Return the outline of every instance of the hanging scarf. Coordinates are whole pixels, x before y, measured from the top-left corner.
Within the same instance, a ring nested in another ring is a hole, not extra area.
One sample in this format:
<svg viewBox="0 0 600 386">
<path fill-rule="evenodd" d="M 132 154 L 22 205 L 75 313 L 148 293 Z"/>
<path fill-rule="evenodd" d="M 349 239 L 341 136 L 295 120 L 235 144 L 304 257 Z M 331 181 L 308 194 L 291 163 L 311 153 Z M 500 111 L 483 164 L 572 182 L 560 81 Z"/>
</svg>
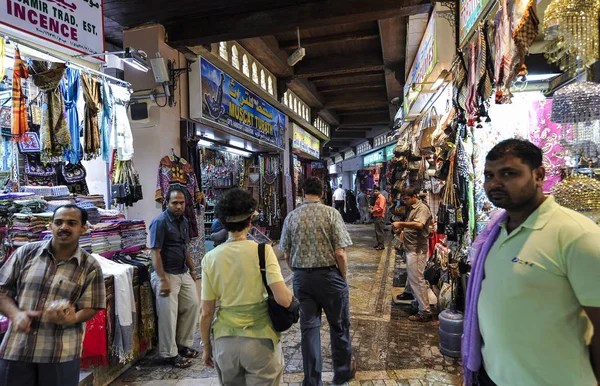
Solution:
<svg viewBox="0 0 600 386">
<path fill-rule="evenodd" d="M 65 160 L 71 163 L 75 164 L 79 163 L 82 157 L 80 138 L 80 133 L 79 116 L 77 108 L 77 101 L 79 97 L 80 85 L 80 71 L 76 69 L 68 68 L 66 72 L 66 78 L 63 78 L 61 84 L 61 88 L 65 102 L 65 106 L 72 144 L 72 148 L 66 151 L 65 152 Z"/>
<path fill-rule="evenodd" d="M 84 153 L 87 160 L 92 159 L 99 155 L 101 146 L 99 125 L 98 118 L 98 114 L 102 105 L 101 90 L 101 83 L 86 74 L 81 74 L 81 78 L 84 94 L 84 98 L 86 103 L 85 110 L 85 119 L 84 123 L 85 133 L 85 144 Z"/>
<path fill-rule="evenodd" d="M 22 90 L 21 79 L 22 78 L 28 79 L 29 75 L 27 68 L 21 58 L 20 53 L 17 47 L 14 52 L 13 82 L 12 89 L 12 127 L 11 132 L 17 141 L 24 134 L 29 131 L 25 98 Z"/>
<path fill-rule="evenodd" d="M 482 338 L 480 332 L 478 316 L 478 300 L 481 290 L 482 282 L 485 276 L 484 272 L 485 260 L 500 232 L 500 223 L 507 219 L 507 214 L 503 209 L 493 217 L 485 228 L 473 243 L 471 248 L 470 259 L 472 268 L 467 290 L 464 323 L 464 332 L 462 340 L 462 356 L 464 379 L 464 386 L 470 386 L 477 383 L 476 380 L 482 363 L 481 342 Z"/>
<path fill-rule="evenodd" d="M 66 116 L 64 98 L 59 86 L 65 73 L 66 67 L 63 63 L 52 63 L 49 69 L 45 61 L 38 61 L 36 60 L 31 62 L 30 72 L 34 83 L 43 93 L 41 97 L 42 101 L 42 120 L 40 128 L 41 154 L 43 162 L 48 162 L 63 157 L 64 151 L 72 148 L 71 135 L 69 129 L 69 124 Z"/>
<path fill-rule="evenodd" d="M 109 82 L 103 82 L 102 87 L 102 99 L 103 103 L 101 125 L 100 124 L 101 142 L 101 150 L 102 158 L 105 162 L 109 162 L 112 153 L 112 149 L 110 142 L 114 127 L 114 117 L 113 106 L 114 100 L 111 88 Z"/>
<path fill-rule="evenodd" d="M 6 56 L 5 42 L 4 38 L 0 37 L 0 82 L 4 79 L 5 69 L 4 60 Z"/>
<path fill-rule="evenodd" d="M 98 311 L 92 319 L 86 322 L 86 326 L 85 337 L 83 341 L 83 351 L 81 359 L 81 367 L 85 368 L 93 366 L 108 366 L 107 335 L 107 327 L 106 308 Z"/>
</svg>

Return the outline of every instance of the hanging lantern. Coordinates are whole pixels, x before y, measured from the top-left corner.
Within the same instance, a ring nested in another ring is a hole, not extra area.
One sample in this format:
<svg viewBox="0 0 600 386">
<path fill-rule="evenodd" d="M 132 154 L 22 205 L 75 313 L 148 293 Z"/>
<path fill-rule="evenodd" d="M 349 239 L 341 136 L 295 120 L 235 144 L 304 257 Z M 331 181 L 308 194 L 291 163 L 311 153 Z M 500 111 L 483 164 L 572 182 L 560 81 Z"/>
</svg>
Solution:
<svg viewBox="0 0 600 386">
<path fill-rule="evenodd" d="M 546 39 L 555 41 L 547 50 L 546 57 L 550 62 L 558 62 L 562 69 L 568 69 L 580 65 L 589 66 L 598 60 L 598 25 L 598 19 L 600 8 L 600 0 L 554 0 L 549 5 L 544 14 L 544 27 L 546 35 Z"/>
<path fill-rule="evenodd" d="M 556 91 L 553 98 L 551 121 L 558 123 L 579 123 L 596 121 L 600 119 L 600 84 L 589 82 L 577 82 L 566 86 Z"/>
</svg>

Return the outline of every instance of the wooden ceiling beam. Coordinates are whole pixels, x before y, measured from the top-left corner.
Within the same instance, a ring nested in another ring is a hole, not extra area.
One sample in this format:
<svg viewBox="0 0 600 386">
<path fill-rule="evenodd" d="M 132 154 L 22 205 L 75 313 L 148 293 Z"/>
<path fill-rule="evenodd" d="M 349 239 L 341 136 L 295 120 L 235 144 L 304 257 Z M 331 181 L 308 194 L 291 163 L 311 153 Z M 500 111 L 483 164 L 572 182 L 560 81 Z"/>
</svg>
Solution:
<svg viewBox="0 0 600 386">
<path fill-rule="evenodd" d="M 346 127 L 354 125 L 363 125 L 368 124 L 373 125 L 384 124 L 388 124 L 391 122 L 386 110 L 382 113 L 366 114 L 347 116 L 342 117 L 340 125 Z"/>
<path fill-rule="evenodd" d="M 406 40 L 408 17 L 404 16 L 391 18 L 378 21 L 380 31 L 383 61 L 386 68 L 385 79 L 388 100 L 390 101 L 399 96 L 402 102 L 404 95 L 404 83 L 406 52 Z M 395 112 L 394 106 L 390 105 L 388 111 L 391 120 L 394 118 Z"/>
<path fill-rule="evenodd" d="M 352 109 L 361 109 L 385 107 L 389 104 L 384 93 L 371 91 L 370 92 L 351 94 L 344 94 L 329 98 L 325 107 L 332 110 L 341 109 L 351 110 Z"/>
<path fill-rule="evenodd" d="M 202 10 L 196 13 L 189 14 L 182 20 L 170 23 L 165 23 L 169 34 L 169 45 L 174 46 L 194 46 L 211 43 L 269 35 L 294 30 L 298 27 L 302 29 L 317 28 L 326 25 L 332 25 L 365 22 L 426 12 L 430 6 L 430 1 L 424 0 L 379 0 L 375 2 L 360 0 L 325 0 L 316 2 L 308 2 L 291 5 L 287 2 L 281 5 L 273 6 L 269 9 L 255 12 L 242 12 L 232 7 L 229 12 L 216 16 Z"/>
<path fill-rule="evenodd" d="M 333 81 L 338 81 L 340 82 L 349 81 L 350 83 L 355 79 L 356 75 L 341 74 L 337 75 L 327 76 L 323 76 L 315 77 L 311 78 L 311 82 L 316 85 Z M 375 79 L 375 78 L 380 79 L 384 79 L 384 72 L 379 70 L 375 71 L 367 71 L 359 75 L 362 77 L 367 77 Z"/>
<path fill-rule="evenodd" d="M 365 30 L 353 32 L 322 36 L 311 38 L 305 38 L 301 39 L 301 46 L 307 48 L 326 44 L 347 42 L 348 41 L 358 41 L 379 39 L 379 33 L 372 30 Z M 279 48 L 283 50 L 294 50 L 298 48 L 298 42 L 296 38 L 295 40 L 283 41 L 279 43 Z"/>
<path fill-rule="evenodd" d="M 341 117 L 342 120 L 346 116 L 360 115 L 369 114 L 383 113 L 387 113 L 388 109 L 386 108 L 372 108 L 368 109 L 346 110 L 339 110 L 335 112 Z"/>
<path fill-rule="evenodd" d="M 337 131 L 332 133 L 331 139 L 332 141 L 339 140 L 352 140 L 366 138 L 366 134 L 368 130 L 357 130 L 353 131 Z"/>
<path fill-rule="evenodd" d="M 238 40 L 238 43 L 249 52 L 263 65 L 272 73 L 278 77 L 289 76 L 293 73 L 293 69 L 287 64 L 287 54 L 283 51 L 279 49 L 277 39 L 273 36 L 265 36 L 263 37 L 251 38 Z"/>
<path fill-rule="evenodd" d="M 294 67 L 295 77 L 306 78 L 321 77 L 326 76 L 356 74 L 365 72 L 380 71 L 384 70 L 383 60 L 379 54 L 365 54 L 351 57 L 345 56 L 335 56 L 316 59 L 303 60 Z"/>
<path fill-rule="evenodd" d="M 354 91 L 361 90 L 378 89 L 385 88 L 385 84 L 379 84 L 371 82 L 363 82 L 365 83 L 344 84 L 333 86 L 323 87 L 318 89 L 320 93 L 333 93 Z"/>
</svg>

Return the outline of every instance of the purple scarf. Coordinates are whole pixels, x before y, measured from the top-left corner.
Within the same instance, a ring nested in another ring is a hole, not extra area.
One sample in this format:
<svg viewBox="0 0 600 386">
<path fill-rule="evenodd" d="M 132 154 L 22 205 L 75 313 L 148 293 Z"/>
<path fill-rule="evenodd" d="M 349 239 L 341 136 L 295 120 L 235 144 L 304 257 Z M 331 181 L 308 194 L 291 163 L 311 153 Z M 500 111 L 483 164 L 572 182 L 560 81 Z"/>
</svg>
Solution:
<svg viewBox="0 0 600 386">
<path fill-rule="evenodd" d="M 482 359 L 481 348 L 481 338 L 478 320 L 478 299 L 480 294 L 482 282 L 484 278 L 484 271 L 485 261 L 490 250 L 500 232 L 500 223 L 506 219 L 507 215 L 506 211 L 502 210 L 494 214 L 485 228 L 472 244 L 470 259 L 472 268 L 466 295 L 466 306 L 464 322 L 464 332 L 462 340 L 462 354 L 464 381 L 464 386 L 471 386 L 481 366 Z"/>
</svg>

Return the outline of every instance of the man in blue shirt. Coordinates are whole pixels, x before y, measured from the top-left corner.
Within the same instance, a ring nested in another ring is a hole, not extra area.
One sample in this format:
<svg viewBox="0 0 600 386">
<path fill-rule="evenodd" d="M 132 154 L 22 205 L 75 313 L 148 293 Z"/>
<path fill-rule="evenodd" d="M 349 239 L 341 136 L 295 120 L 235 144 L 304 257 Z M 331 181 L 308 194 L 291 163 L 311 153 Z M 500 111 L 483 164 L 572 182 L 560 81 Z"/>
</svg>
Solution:
<svg viewBox="0 0 600 386">
<path fill-rule="evenodd" d="M 154 269 L 151 280 L 156 299 L 159 333 L 159 355 L 164 358 L 175 367 L 182 368 L 190 367 L 192 363 L 189 358 L 194 358 L 198 357 L 198 352 L 191 348 L 198 324 L 200 308 L 195 281 L 194 263 L 191 258 L 188 247 L 190 240 L 188 229 L 188 220 L 183 216 L 185 211 L 185 193 L 179 187 L 172 187 L 167 194 L 168 204 L 167 210 L 153 220 L 150 226 L 150 245 Z"/>
</svg>

